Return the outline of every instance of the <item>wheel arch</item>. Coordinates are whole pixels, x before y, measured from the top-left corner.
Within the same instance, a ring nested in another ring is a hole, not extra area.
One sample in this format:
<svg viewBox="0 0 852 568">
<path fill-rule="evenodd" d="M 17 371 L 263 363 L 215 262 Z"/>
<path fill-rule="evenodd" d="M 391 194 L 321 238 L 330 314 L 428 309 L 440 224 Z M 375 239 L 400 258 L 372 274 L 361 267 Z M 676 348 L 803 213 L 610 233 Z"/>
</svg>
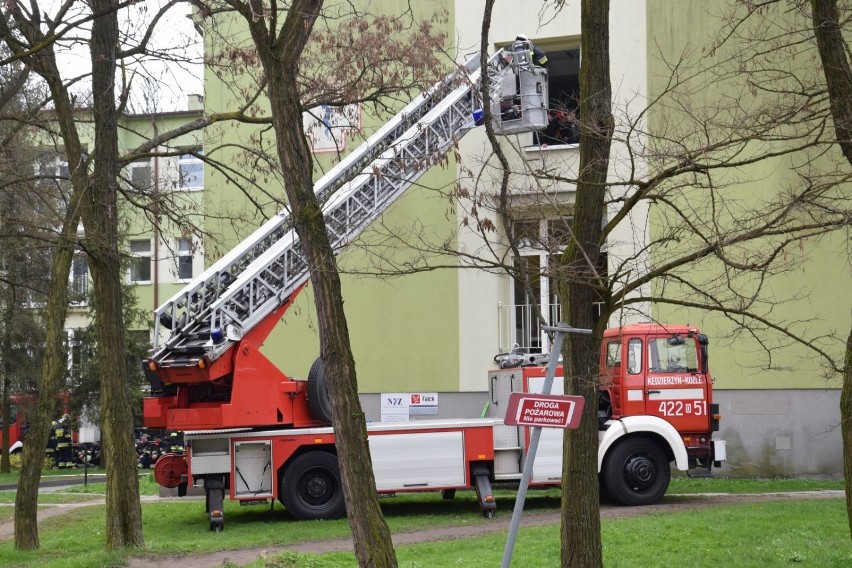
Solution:
<svg viewBox="0 0 852 568">
<path fill-rule="evenodd" d="M 611 420 L 606 423 L 607 429 L 602 431 L 599 439 L 598 472 L 601 472 L 606 455 L 619 441 L 629 438 L 642 437 L 656 441 L 665 452 L 669 460 L 674 462 L 678 470 L 684 471 L 688 470 L 688 459 L 687 452 L 680 435 L 672 425 L 663 419 L 652 416 L 631 416 L 615 420 Z"/>
</svg>

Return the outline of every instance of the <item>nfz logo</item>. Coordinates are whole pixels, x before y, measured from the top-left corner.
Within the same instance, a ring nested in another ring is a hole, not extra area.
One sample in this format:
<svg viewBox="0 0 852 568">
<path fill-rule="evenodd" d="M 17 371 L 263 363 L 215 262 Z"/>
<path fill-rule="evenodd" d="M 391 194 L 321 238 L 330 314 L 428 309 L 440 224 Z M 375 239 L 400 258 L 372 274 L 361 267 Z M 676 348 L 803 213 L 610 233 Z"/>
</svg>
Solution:
<svg viewBox="0 0 852 568">
<path fill-rule="evenodd" d="M 400 397 L 389 397 L 386 399 L 389 406 L 402 406 L 404 400 Z"/>
</svg>

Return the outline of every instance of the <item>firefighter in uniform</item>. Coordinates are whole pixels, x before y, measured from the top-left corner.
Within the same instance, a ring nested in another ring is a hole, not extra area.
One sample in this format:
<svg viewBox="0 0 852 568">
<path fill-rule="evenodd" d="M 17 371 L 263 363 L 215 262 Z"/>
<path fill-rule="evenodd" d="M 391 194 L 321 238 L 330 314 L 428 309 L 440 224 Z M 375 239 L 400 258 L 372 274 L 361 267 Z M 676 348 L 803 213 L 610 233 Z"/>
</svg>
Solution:
<svg viewBox="0 0 852 568">
<path fill-rule="evenodd" d="M 181 432 L 174 431 L 170 433 L 168 439 L 163 443 L 166 447 L 166 452 L 171 453 L 177 454 L 181 454 L 184 452 L 183 441 Z"/>
<path fill-rule="evenodd" d="M 531 42 L 525 34 L 518 34 L 514 43 L 525 42 L 529 44 L 531 52 L 531 59 L 534 65 L 542 67 L 546 66 L 548 59 L 546 53 Z"/>
<path fill-rule="evenodd" d="M 71 445 L 70 418 L 68 414 L 65 414 L 58 423 L 56 429 L 56 446 L 58 466 L 60 469 L 74 467 Z"/>
</svg>

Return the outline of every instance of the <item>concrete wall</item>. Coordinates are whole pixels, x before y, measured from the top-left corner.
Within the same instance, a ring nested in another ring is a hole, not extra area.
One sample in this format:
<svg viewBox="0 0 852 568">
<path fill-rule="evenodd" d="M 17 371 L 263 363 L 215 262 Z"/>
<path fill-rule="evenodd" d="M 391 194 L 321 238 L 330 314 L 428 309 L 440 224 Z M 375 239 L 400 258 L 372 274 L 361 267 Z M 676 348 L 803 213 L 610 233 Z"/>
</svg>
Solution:
<svg viewBox="0 0 852 568">
<path fill-rule="evenodd" d="M 721 429 L 717 437 L 727 441 L 728 461 L 720 473 L 733 476 L 842 478 L 843 470 L 839 404 L 840 389 L 820 389 L 802 390 L 786 389 L 782 390 L 717 390 L 714 395 L 722 414 Z"/>
</svg>

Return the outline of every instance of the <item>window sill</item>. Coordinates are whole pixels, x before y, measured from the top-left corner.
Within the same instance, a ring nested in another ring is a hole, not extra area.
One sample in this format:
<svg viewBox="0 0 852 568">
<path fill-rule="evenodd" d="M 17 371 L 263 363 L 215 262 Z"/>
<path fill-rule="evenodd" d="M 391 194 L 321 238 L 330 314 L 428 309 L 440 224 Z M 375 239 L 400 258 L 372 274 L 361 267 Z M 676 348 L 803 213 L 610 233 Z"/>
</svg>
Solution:
<svg viewBox="0 0 852 568">
<path fill-rule="evenodd" d="M 129 280 L 129 283 L 133 285 L 148 285 L 152 284 L 152 280 L 138 281 Z"/>
</svg>

